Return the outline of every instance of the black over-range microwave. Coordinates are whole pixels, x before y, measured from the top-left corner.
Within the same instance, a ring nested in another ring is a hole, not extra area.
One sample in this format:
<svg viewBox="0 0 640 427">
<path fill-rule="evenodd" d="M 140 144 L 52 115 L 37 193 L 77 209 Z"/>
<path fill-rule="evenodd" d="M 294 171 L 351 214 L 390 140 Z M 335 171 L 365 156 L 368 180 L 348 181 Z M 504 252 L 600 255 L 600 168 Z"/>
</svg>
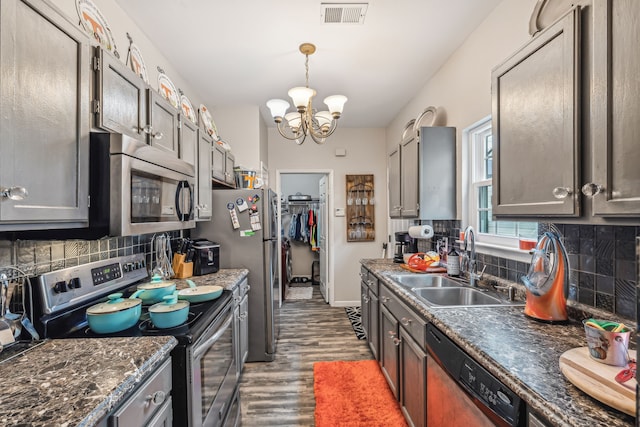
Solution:
<svg viewBox="0 0 640 427">
<path fill-rule="evenodd" d="M 193 228 L 195 227 L 194 211 L 195 167 L 167 152 L 125 135 L 105 133 L 92 133 L 90 140 L 90 227 L 92 235 L 126 236 Z"/>
</svg>

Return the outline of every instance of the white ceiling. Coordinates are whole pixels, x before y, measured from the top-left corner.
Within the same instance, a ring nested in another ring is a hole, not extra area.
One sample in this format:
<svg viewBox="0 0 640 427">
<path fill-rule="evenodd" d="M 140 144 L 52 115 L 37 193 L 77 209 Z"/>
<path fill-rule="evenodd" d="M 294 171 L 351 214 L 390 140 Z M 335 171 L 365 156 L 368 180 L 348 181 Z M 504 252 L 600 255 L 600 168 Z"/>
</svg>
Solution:
<svg viewBox="0 0 640 427">
<path fill-rule="evenodd" d="M 309 86 L 318 92 L 313 104 L 320 107 L 323 98 L 334 93 L 349 97 L 339 124 L 343 127 L 386 127 L 402 108 L 497 5 L 502 0 L 369 0 L 367 13 L 363 24 L 322 24 L 321 19 L 321 0 L 116 0 L 121 7 L 162 51 L 184 79 L 201 92 L 201 96 L 209 106 L 244 105 L 259 105 L 267 123 L 271 126 L 272 120 L 264 102 L 272 98 L 286 98 L 288 89 L 305 84 L 304 56 L 297 48 L 303 42 L 315 43 L 317 50 L 309 59 Z"/>
</svg>

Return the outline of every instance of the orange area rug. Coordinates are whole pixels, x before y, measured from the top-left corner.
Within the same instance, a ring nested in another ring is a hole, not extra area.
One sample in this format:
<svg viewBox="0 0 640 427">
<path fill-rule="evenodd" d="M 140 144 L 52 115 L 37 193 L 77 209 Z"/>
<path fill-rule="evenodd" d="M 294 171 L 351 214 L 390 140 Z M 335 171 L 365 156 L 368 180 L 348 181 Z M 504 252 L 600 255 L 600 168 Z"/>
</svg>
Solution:
<svg viewBox="0 0 640 427">
<path fill-rule="evenodd" d="M 407 424 L 399 406 L 381 371 L 377 361 L 373 360 L 358 361 L 318 362 L 314 364 L 314 390 L 316 403 L 315 416 L 315 427 L 405 427 Z"/>
</svg>

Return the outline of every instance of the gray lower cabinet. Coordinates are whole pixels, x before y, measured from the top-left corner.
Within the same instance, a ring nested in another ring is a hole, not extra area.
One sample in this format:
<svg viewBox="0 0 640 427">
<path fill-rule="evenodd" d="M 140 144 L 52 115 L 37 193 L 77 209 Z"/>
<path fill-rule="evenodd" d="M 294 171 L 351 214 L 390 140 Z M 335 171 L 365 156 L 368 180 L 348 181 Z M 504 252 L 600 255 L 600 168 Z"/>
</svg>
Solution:
<svg viewBox="0 0 640 427">
<path fill-rule="evenodd" d="M 533 216 L 537 215 L 576 216 L 580 214 L 579 194 L 580 160 L 580 21 L 579 8 L 574 8 L 570 13 L 538 34 L 527 44 L 492 72 L 493 190 L 493 213 L 498 216 Z"/>
<path fill-rule="evenodd" d="M 1 0 L 0 5 L 0 153 L 0 191 L 0 231 L 82 227 L 88 224 L 89 189 L 88 178 L 89 156 L 91 48 L 89 38 L 48 3 L 40 0 Z M 23 189 L 29 194 L 22 200 L 13 200 Z"/>
<path fill-rule="evenodd" d="M 592 179 L 583 181 L 583 195 L 592 196 L 592 214 L 600 216 L 618 215 L 627 216 L 640 214 L 640 119 L 640 57 L 637 53 L 637 44 L 640 39 L 640 3 L 636 0 L 602 0 L 593 2 L 593 92 L 591 98 L 590 118 L 591 122 L 592 154 L 591 163 Z"/>
<path fill-rule="evenodd" d="M 195 211 L 195 218 L 197 221 L 210 220 L 212 216 L 212 194 L 211 167 L 212 145 L 215 146 L 212 138 L 205 132 L 199 129 L 198 134 L 198 152 L 196 172 L 197 177 Z"/>
<path fill-rule="evenodd" d="M 360 278 L 361 276 L 361 323 L 366 335 L 367 343 L 375 359 L 380 361 L 379 352 L 379 342 L 380 340 L 379 329 L 378 285 L 379 287 L 378 279 L 365 268 L 361 266 Z"/>
<path fill-rule="evenodd" d="M 411 426 L 426 426 L 426 406 L 427 368 L 426 345 L 426 321 L 414 312 L 403 303 L 385 286 L 381 284 L 379 289 L 381 338 L 380 342 L 381 366 L 391 388 L 400 403 L 404 416 Z"/>
<path fill-rule="evenodd" d="M 237 333 L 236 340 L 238 344 L 237 353 L 237 362 L 238 376 L 243 371 L 244 365 L 248 356 L 249 328 L 248 296 L 249 288 L 248 280 L 245 277 L 241 282 L 234 290 L 233 296 L 235 305 L 234 312 L 234 320 L 236 323 L 236 329 Z"/>
<path fill-rule="evenodd" d="M 394 218 L 413 218 L 427 220 L 452 219 L 456 217 L 456 129 L 452 127 L 422 127 L 415 131 L 408 131 L 398 147 L 391 152 L 388 159 L 389 181 L 389 217 Z"/>
</svg>

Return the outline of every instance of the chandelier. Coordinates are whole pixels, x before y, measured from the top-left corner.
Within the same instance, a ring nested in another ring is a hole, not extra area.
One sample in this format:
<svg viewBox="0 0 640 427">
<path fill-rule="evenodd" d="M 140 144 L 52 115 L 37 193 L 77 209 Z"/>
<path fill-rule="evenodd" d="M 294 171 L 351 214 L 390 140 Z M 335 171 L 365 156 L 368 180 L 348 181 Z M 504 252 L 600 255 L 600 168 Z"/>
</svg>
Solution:
<svg viewBox="0 0 640 427">
<path fill-rule="evenodd" d="M 305 55 L 306 87 L 295 87 L 289 90 L 288 94 L 292 100 L 297 112 L 287 112 L 290 105 L 287 101 L 280 99 L 271 99 L 266 104 L 270 110 L 279 132 L 284 138 L 295 141 L 298 145 L 302 144 L 308 135 L 318 144 L 323 144 L 326 140 L 335 130 L 347 98 L 342 95 L 333 95 L 325 98 L 324 103 L 328 106 L 328 111 L 315 111 L 312 106 L 312 99 L 317 92 L 309 87 L 309 56 L 315 52 L 316 46 L 310 43 L 302 43 L 299 48 L 300 52 Z"/>
</svg>

